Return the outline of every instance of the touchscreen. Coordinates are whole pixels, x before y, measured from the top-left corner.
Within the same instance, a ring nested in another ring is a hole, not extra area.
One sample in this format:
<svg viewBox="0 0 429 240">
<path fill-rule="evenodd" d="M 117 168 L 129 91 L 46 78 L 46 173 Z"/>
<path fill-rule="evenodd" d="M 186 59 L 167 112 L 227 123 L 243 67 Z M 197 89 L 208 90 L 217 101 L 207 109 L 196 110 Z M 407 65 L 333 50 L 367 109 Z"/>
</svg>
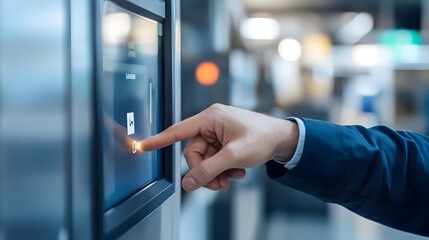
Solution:
<svg viewBox="0 0 429 240">
<path fill-rule="evenodd" d="M 161 73 L 160 69 L 161 57 L 160 51 L 162 39 L 159 33 L 160 23 L 125 10 L 111 2 L 105 2 L 102 24 L 103 58 L 103 79 L 101 85 L 102 104 L 103 144 L 104 210 L 112 207 L 143 189 L 154 181 L 162 177 L 162 164 L 158 151 L 141 153 L 136 152 L 133 145 L 134 141 L 143 139 L 157 132 L 161 121 L 160 110 L 160 83 Z"/>
</svg>

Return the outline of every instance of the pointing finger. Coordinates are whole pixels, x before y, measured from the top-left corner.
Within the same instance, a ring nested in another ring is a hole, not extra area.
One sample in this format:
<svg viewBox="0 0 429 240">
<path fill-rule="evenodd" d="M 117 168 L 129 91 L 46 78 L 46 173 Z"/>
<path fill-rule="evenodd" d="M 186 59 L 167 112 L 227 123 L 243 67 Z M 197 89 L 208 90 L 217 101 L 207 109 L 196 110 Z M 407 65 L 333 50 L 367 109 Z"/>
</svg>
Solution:
<svg viewBox="0 0 429 240">
<path fill-rule="evenodd" d="M 138 149 L 141 151 L 150 151 L 165 147 L 179 141 L 185 140 L 194 137 L 198 135 L 201 129 L 201 123 L 204 122 L 200 119 L 202 114 L 198 114 L 185 120 L 184 120 L 171 126 L 162 132 L 156 135 L 143 140 L 138 142 Z"/>
</svg>

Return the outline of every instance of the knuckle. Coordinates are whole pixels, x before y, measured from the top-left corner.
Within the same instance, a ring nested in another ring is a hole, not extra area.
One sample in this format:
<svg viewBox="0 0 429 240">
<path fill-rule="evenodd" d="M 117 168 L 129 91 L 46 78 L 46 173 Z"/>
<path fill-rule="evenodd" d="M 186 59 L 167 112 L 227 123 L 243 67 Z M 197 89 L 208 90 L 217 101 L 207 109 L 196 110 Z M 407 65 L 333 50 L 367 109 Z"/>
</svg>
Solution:
<svg viewBox="0 0 429 240">
<path fill-rule="evenodd" d="M 203 162 L 204 163 L 200 164 L 200 170 L 203 176 L 207 177 L 211 177 L 213 175 L 214 171 L 213 167 L 212 166 L 208 164 Z"/>
<path fill-rule="evenodd" d="M 185 148 L 183 151 L 183 153 L 186 159 L 190 158 L 192 155 L 192 150 L 188 148 Z"/>
<path fill-rule="evenodd" d="M 219 190 L 220 184 L 219 179 L 220 178 L 216 177 L 214 178 L 207 183 L 206 186 L 208 186 L 210 190 L 217 191 L 215 190 Z"/>
<path fill-rule="evenodd" d="M 240 160 L 241 159 L 241 155 L 240 155 L 238 150 L 231 146 L 225 146 L 223 150 L 225 151 L 225 155 L 228 156 L 228 157 L 230 160 L 235 162 Z"/>
<path fill-rule="evenodd" d="M 171 136 L 176 143 L 180 138 L 177 131 L 179 128 L 179 123 L 176 123 L 167 128 L 165 132 L 171 135 Z"/>
<path fill-rule="evenodd" d="M 174 131 L 176 128 L 177 130 L 177 128 L 179 124 L 180 123 L 174 123 L 174 124 L 170 126 L 167 130 L 168 131 Z"/>
<path fill-rule="evenodd" d="M 230 146 L 228 146 L 224 149 L 225 151 L 225 161 L 227 161 L 229 162 L 225 164 L 227 164 L 229 168 L 235 168 L 240 167 L 240 168 L 247 165 L 248 157 L 247 158 L 239 148 L 235 148 Z"/>
<path fill-rule="evenodd" d="M 217 183 L 216 185 L 213 181 L 211 182 L 210 182 L 204 186 L 206 188 L 214 191 L 214 189 L 215 191 L 217 187 Z"/>
<path fill-rule="evenodd" d="M 214 119 L 219 119 L 225 112 L 227 106 L 224 105 L 219 103 L 215 103 L 200 113 L 199 117 L 201 118 L 202 122 L 207 123 L 213 123 Z"/>
<path fill-rule="evenodd" d="M 208 109 L 207 108 L 208 112 L 213 113 L 217 113 L 222 112 L 225 108 L 226 106 L 222 104 L 218 103 L 216 103 L 212 104 Z"/>
<path fill-rule="evenodd" d="M 208 108 L 216 109 L 223 108 L 225 105 L 219 103 L 215 103 L 213 104 Z"/>
</svg>

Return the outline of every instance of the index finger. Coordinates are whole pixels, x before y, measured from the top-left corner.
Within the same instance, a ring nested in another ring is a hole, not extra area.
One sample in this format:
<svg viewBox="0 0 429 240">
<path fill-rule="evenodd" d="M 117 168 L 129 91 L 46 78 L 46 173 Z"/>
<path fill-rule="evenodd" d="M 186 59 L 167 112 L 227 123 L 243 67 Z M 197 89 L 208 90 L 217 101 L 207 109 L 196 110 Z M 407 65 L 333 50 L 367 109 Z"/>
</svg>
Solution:
<svg viewBox="0 0 429 240">
<path fill-rule="evenodd" d="M 147 138 L 143 140 L 138 142 L 137 146 L 138 150 L 143 151 L 150 151 L 165 147 L 179 141 L 185 140 L 196 136 L 200 133 L 201 125 L 200 114 L 191 117 L 173 125 L 168 128 L 162 132 L 156 135 Z"/>
</svg>

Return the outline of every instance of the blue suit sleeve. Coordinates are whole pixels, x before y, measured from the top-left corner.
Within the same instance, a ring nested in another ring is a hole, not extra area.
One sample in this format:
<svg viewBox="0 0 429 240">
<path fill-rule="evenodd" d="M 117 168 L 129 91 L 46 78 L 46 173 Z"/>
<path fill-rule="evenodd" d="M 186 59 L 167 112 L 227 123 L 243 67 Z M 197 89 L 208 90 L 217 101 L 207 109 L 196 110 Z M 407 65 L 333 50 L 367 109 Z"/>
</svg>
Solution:
<svg viewBox="0 0 429 240">
<path fill-rule="evenodd" d="M 267 163 L 267 172 L 270 177 L 283 184 L 317 197 L 325 201 L 339 204 L 362 216 L 388 226 L 401 230 L 422 235 L 429 236 L 429 138 L 420 134 L 404 131 L 395 131 L 389 128 L 381 126 L 368 129 L 360 126 L 341 126 L 317 120 L 304 119 L 306 130 L 304 150 L 298 165 L 290 170 L 272 161 Z"/>
</svg>

